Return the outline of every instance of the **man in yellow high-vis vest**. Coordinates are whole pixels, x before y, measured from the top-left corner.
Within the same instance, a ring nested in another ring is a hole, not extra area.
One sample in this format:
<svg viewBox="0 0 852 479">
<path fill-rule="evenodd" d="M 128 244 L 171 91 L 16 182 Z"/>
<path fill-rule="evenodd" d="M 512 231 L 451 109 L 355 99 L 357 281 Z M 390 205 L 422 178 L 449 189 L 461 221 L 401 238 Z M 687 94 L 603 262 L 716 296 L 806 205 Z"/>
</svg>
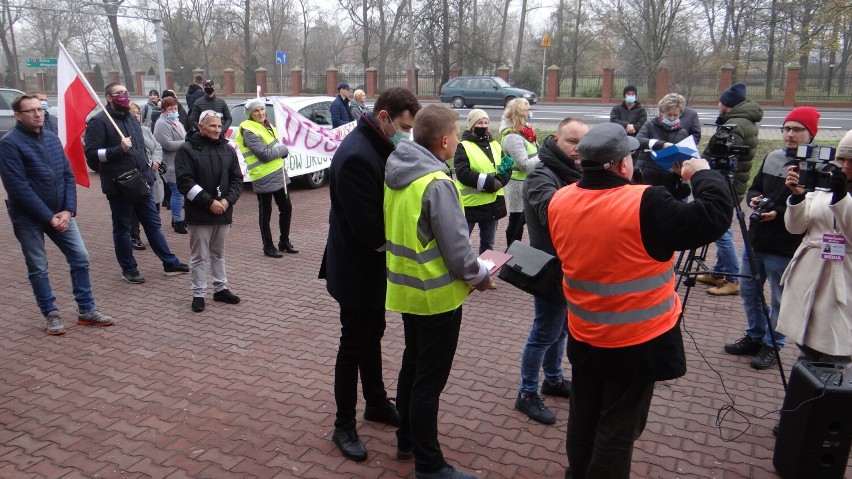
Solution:
<svg viewBox="0 0 852 479">
<path fill-rule="evenodd" d="M 387 241 L 387 284 L 386 309 L 401 312 L 404 324 L 405 346 L 398 383 L 397 404 L 400 415 L 397 457 L 403 459 L 414 457 L 416 479 L 454 478 L 471 479 L 475 477 L 456 470 L 445 461 L 437 438 L 437 422 L 440 394 L 448 379 L 456 349 L 461 324 L 462 306 L 472 287 L 481 290 L 487 289 L 491 281 L 488 269 L 472 250 L 458 190 L 448 175 L 447 160 L 453 157 L 458 143 L 458 114 L 443 105 L 429 105 L 418 112 L 413 123 L 414 141 L 402 141 L 388 159 L 385 179 L 384 216 Z"/>
</svg>

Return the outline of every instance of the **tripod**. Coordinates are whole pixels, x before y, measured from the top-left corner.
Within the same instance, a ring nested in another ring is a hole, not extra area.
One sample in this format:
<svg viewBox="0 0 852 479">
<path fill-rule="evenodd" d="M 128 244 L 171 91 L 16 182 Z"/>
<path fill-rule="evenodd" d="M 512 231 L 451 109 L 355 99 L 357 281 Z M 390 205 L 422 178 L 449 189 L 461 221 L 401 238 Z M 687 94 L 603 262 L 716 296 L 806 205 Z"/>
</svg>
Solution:
<svg viewBox="0 0 852 479">
<path fill-rule="evenodd" d="M 679 277 L 675 290 L 679 287 L 682 279 L 686 287 L 682 303 L 682 310 L 679 320 L 683 321 L 683 316 L 690 293 L 696 282 L 696 277 L 700 274 L 710 273 L 705 263 L 708 244 L 698 249 L 694 249 L 681 253 L 675 265 L 675 270 Z M 753 247 L 749 238 L 742 208 L 737 200 L 734 184 L 734 175 L 733 170 L 729 167 L 723 170 L 718 170 L 726 176 L 730 194 L 735 208 L 735 216 L 738 222 L 743 241 L 743 245 L 747 253 L 752 275 L 743 275 L 739 274 L 733 275 L 742 278 L 747 281 L 755 281 L 759 283 L 763 279 L 756 263 Z M 775 336 L 770 319 L 769 310 L 762 287 L 757 289 L 767 329 L 770 335 L 782 384 L 786 392 L 787 382 Z M 733 165 L 736 156 L 726 158 L 726 162 L 714 162 L 718 164 Z"/>
</svg>

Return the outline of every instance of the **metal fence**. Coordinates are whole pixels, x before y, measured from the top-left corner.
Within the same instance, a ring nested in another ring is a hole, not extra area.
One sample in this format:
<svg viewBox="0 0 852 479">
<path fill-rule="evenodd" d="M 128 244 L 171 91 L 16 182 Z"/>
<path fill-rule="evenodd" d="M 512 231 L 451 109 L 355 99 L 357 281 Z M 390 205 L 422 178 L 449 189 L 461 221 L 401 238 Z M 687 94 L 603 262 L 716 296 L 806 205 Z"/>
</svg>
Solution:
<svg viewBox="0 0 852 479">
<path fill-rule="evenodd" d="M 848 72 L 844 75 L 835 73 L 829 81 L 827 72 L 809 72 L 808 74 L 800 76 L 799 83 L 799 87 L 796 96 L 797 101 L 805 102 L 812 101 L 828 101 L 847 102 L 852 101 L 852 72 Z"/>
<path fill-rule="evenodd" d="M 603 75 L 588 74 L 586 75 L 577 75 L 576 81 L 569 75 L 563 75 L 559 83 L 558 94 L 559 97 L 579 98 L 602 98 Z M 615 97 L 621 96 L 619 92 Z"/>
</svg>

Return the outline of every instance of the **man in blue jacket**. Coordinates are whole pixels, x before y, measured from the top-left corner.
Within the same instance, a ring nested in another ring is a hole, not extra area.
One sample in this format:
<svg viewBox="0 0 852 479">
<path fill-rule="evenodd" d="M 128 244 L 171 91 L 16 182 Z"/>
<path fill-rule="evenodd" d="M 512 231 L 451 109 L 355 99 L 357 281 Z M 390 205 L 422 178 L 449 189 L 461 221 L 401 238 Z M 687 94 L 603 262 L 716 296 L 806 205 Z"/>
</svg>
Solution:
<svg viewBox="0 0 852 479">
<path fill-rule="evenodd" d="M 36 94 L 25 94 L 16 98 L 12 105 L 17 123 L 0 141 L 0 175 L 8 196 L 6 203 L 15 235 L 20 242 L 33 292 L 44 319 L 44 330 L 51 335 L 62 335 L 65 330 L 48 277 L 48 265 L 43 236 L 48 236 L 65 256 L 69 265 L 74 296 L 78 306 L 78 324 L 90 326 L 111 326 L 115 320 L 97 310 L 90 284 L 88 254 L 75 220 L 77 203 L 74 177 L 58 136 L 44 128 L 45 113 Z"/>
<path fill-rule="evenodd" d="M 134 213 L 143 227 L 151 248 L 163 264 L 164 274 L 169 276 L 189 272 L 189 267 L 180 261 L 170 250 L 162 231 L 160 217 L 151 194 L 147 194 L 137 202 L 132 203 L 122 195 L 114 181 L 116 177 L 136 168 L 150 186 L 154 180 L 153 171 L 149 165 L 141 125 L 129 112 L 130 99 L 125 85 L 111 82 L 105 89 L 107 102 L 106 109 L 89 120 L 84 138 L 86 162 L 95 162 L 100 165 L 101 188 L 109 203 L 112 215 L 113 237 L 116 257 L 121 268 L 123 278 L 134 285 L 144 283 L 145 279 L 139 272 L 132 250 L 130 236 L 132 213 Z M 107 113 L 112 119 L 107 118 Z"/>
<path fill-rule="evenodd" d="M 332 126 L 335 128 L 344 125 L 353 121 L 349 106 L 350 101 L 349 97 L 351 89 L 348 83 L 340 82 L 337 87 L 338 95 L 332 103 L 330 107 L 330 111 L 332 119 Z"/>
</svg>

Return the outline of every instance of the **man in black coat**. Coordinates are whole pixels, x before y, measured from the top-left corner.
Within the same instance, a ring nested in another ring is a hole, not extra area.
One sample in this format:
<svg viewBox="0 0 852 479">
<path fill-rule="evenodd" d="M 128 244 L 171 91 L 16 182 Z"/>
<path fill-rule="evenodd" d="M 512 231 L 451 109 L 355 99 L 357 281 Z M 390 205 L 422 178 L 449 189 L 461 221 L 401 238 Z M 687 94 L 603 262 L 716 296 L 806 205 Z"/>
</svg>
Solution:
<svg viewBox="0 0 852 479">
<path fill-rule="evenodd" d="M 329 191 L 331 199 L 328 239 L 319 275 L 327 281 L 327 290 L 340 305 L 341 338 L 335 366 L 334 392 L 337 409 L 332 439 L 346 457 L 358 461 L 366 459 L 368 451 L 357 435 L 355 420 L 358 376 L 360 370 L 363 396 L 366 402 L 364 418 L 399 426 L 399 416 L 395 407 L 388 400 L 382 377 L 381 339 L 385 329 L 385 299 L 386 285 L 385 240 L 383 212 L 385 165 L 396 144 L 390 139 L 410 132 L 420 105 L 413 93 L 404 88 L 394 87 L 383 92 L 377 99 L 372 113 L 364 113 L 354 130 L 347 135 L 335 153 L 331 162 Z"/>
<path fill-rule="evenodd" d="M 610 122 L 618 124 L 625 128 L 625 130 L 629 136 L 636 136 L 644 124 L 647 120 L 647 112 L 645 108 L 637 99 L 637 87 L 628 84 L 623 91 L 623 102 L 613 107 L 610 114 Z"/>
<path fill-rule="evenodd" d="M 195 101 L 205 95 L 202 85 L 203 77 L 199 74 L 194 75 L 194 83 L 189 86 L 187 90 L 186 95 L 187 110 L 192 111 Z"/>
<path fill-rule="evenodd" d="M 193 131 L 197 131 L 199 122 L 200 116 L 203 111 L 211 110 L 222 115 L 222 121 L 221 136 L 224 137 L 230 127 L 232 122 L 232 118 L 229 107 L 225 101 L 217 97 L 215 93 L 215 86 L 213 80 L 209 79 L 204 81 L 203 90 L 204 95 L 196 100 L 193 104 L 189 116 L 189 123 Z"/>
<path fill-rule="evenodd" d="M 188 266 L 180 261 L 171 251 L 161 229 L 160 217 L 150 192 L 133 204 L 122 195 L 114 181 L 116 177 L 131 170 L 137 169 L 149 186 L 154 182 L 154 173 L 148 163 L 147 152 L 140 123 L 129 114 L 130 99 L 126 86 L 120 83 L 110 83 L 105 89 L 107 103 L 106 108 L 88 121 L 84 138 L 86 162 L 98 164 L 102 191 L 106 195 L 111 209 L 115 254 L 122 271 L 123 278 L 133 284 L 145 283 L 145 278 L 140 274 L 132 251 L 130 235 L 132 217 L 134 213 L 142 225 L 151 247 L 163 264 L 165 275 L 173 275 L 189 272 Z"/>
</svg>

